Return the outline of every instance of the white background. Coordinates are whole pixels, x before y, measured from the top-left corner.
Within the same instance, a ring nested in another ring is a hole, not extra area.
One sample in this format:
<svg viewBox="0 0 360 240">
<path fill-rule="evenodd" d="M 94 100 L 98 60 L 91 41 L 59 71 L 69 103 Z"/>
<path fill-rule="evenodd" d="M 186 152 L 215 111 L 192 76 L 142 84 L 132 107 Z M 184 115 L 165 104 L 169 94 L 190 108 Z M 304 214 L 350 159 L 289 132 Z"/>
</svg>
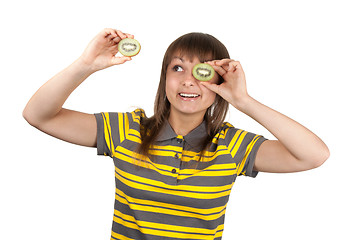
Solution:
<svg viewBox="0 0 360 240">
<path fill-rule="evenodd" d="M 360 40 L 359 31 L 360 16 L 357 1 L 308 0 L 296 1 L 281 0 L 215 1 L 114 1 L 70 0 L 54 1 L 37 0 L 2 1 L 0 8 L 1 40 L 0 49 L 1 109 L 0 202 L 0 239 L 8 240 L 19 239 L 74 239 L 101 240 L 110 238 L 114 198 L 114 170 L 111 158 L 96 156 L 96 150 L 69 144 L 46 135 L 32 127 L 22 117 L 22 111 L 29 99 L 42 84 L 71 63 L 81 54 L 88 43 L 104 27 L 116 28 L 135 35 L 142 45 L 142 51 L 132 61 L 94 74 L 75 91 L 66 102 L 65 107 L 89 113 L 104 111 L 130 111 L 140 106 L 151 116 L 163 55 L 170 43 L 182 34 L 194 31 L 211 33 L 226 45 L 232 58 L 240 61 L 246 74 L 249 93 L 259 101 L 293 118 L 319 135 L 331 149 L 331 157 L 322 167 L 307 172 L 288 174 L 272 174 L 260 173 L 256 179 L 242 177 L 237 179 L 228 205 L 223 239 L 278 239 L 359 239 L 359 183 L 358 170 L 360 166 L 358 150 L 359 120 Z M 227 120 L 237 127 L 273 138 L 268 131 L 248 117 L 231 108 Z"/>
</svg>

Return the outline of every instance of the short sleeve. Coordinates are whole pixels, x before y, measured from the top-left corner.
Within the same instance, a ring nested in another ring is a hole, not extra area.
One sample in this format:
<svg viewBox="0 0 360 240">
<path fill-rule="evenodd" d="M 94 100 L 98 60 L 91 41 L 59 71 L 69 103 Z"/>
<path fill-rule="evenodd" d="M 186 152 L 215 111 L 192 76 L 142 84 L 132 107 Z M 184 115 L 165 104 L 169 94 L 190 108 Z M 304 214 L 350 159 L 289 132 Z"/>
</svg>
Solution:
<svg viewBox="0 0 360 240">
<path fill-rule="evenodd" d="M 261 144 L 267 139 L 262 136 L 239 129 L 238 129 L 232 127 L 227 129 L 225 137 L 225 142 L 227 142 L 227 146 L 229 151 L 235 162 L 237 167 L 237 175 L 241 175 L 253 177 L 257 176 L 258 172 L 253 170 L 255 161 L 256 155 Z"/>
<path fill-rule="evenodd" d="M 95 115 L 97 123 L 97 155 L 113 156 L 116 148 L 118 146 L 126 139 L 129 128 L 129 119 L 128 117 L 129 113 L 125 113 L 104 112 L 100 113 L 96 113 Z"/>
</svg>

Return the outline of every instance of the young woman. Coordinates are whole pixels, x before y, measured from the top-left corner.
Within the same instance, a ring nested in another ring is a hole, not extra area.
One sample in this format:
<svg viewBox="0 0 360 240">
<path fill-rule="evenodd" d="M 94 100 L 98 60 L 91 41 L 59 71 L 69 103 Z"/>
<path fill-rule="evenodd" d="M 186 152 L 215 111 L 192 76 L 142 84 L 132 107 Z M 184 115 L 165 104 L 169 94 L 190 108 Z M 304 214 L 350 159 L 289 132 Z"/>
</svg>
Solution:
<svg viewBox="0 0 360 240">
<path fill-rule="evenodd" d="M 104 29 L 90 43 L 82 55 L 73 63 L 42 86 L 30 100 L 23 112 L 24 118 L 32 125 L 53 136 L 72 143 L 98 148 L 98 154 L 112 156 L 115 166 L 116 189 L 112 239 L 221 239 L 227 201 L 233 184 L 238 174 L 255 177 L 259 171 L 268 172 L 297 172 L 319 167 L 329 156 L 329 151 L 326 145 L 313 133 L 295 121 L 253 99 L 247 92 L 244 72 L 239 62 L 231 59 L 224 45 L 211 35 L 199 33 L 190 33 L 179 38 L 170 45 L 164 57 L 159 86 L 155 102 L 154 116 L 147 118 L 143 110 L 139 109 L 129 113 L 110 113 L 88 114 L 69 110 L 62 107 L 69 95 L 91 74 L 105 68 L 130 61 L 131 57 L 117 57 L 117 45 L 121 39 L 134 37 L 114 29 Z M 278 140 L 267 140 L 263 137 L 235 128 L 231 124 L 224 122 L 229 103 L 258 122 L 273 134 Z M 208 62 L 216 71 L 215 77 L 209 82 L 199 82 L 192 74 L 193 67 L 199 62 Z"/>
</svg>

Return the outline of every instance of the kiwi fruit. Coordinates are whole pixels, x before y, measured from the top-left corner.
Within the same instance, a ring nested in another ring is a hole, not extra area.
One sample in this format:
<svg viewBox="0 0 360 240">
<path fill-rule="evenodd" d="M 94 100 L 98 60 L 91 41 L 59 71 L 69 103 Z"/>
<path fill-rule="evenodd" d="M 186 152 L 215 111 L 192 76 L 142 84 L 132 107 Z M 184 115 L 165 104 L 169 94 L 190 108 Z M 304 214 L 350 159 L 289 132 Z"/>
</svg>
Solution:
<svg viewBox="0 0 360 240">
<path fill-rule="evenodd" d="M 120 41 L 118 45 L 118 49 L 121 54 L 125 56 L 134 56 L 138 54 L 141 48 L 141 47 L 140 43 L 136 40 L 131 38 L 125 38 Z"/>
<path fill-rule="evenodd" d="M 200 63 L 196 65 L 195 65 L 192 71 L 193 76 L 197 79 L 201 81 L 209 81 L 214 77 L 215 73 L 215 71 L 211 65 L 204 63 Z"/>
</svg>

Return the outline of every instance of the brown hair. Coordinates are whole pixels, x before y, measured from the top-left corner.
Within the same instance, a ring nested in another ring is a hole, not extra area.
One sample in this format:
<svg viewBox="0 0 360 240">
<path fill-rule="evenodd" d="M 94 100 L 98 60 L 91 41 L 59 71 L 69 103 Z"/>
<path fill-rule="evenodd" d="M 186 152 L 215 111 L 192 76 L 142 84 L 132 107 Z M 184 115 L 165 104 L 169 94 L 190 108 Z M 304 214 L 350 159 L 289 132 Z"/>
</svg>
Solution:
<svg viewBox="0 0 360 240">
<path fill-rule="evenodd" d="M 203 33 L 188 33 L 175 40 L 168 48 L 164 56 L 159 84 L 154 106 L 154 114 L 151 118 L 144 117 L 141 122 L 142 126 L 141 133 L 142 142 L 137 152 L 142 155 L 149 156 L 148 151 L 170 114 L 170 103 L 166 97 L 165 86 L 166 88 L 166 74 L 168 66 L 175 54 L 180 53 L 181 56 L 185 56 L 190 59 L 196 57 L 202 62 L 218 59 L 230 58 L 229 54 L 225 46 L 217 39 L 211 35 Z M 215 101 L 207 110 L 204 117 L 207 129 L 207 137 L 201 144 L 203 153 L 213 137 L 220 128 L 226 116 L 229 106 L 228 102 L 218 95 L 216 95 Z M 219 76 L 219 85 L 223 82 L 223 77 Z"/>
</svg>

